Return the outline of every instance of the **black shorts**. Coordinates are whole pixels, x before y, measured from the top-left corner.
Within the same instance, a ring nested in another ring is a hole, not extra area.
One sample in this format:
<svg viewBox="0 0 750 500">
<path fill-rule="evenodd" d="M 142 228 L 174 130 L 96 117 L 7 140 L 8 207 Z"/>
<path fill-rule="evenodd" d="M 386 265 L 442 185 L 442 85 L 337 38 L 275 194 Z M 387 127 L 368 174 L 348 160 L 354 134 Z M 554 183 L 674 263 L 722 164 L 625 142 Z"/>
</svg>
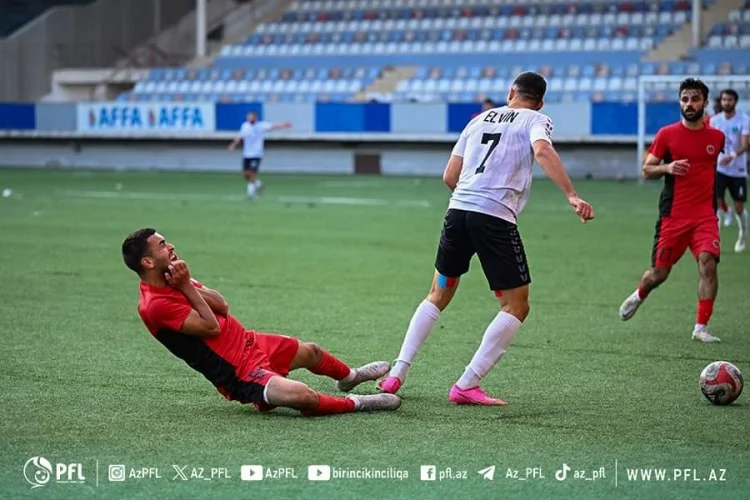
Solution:
<svg viewBox="0 0 750 500">
<path fill-rule="evenodd" d="M 262 159 L 263 158 L 243 158 L 243 171 L 249 170 L 254 172 L 258 172 Z"/>
<path fill-rule="evenodd" d="M 529 270 L 523 244 L 516 225 L 502 219 L 481 213 L 454 209 L 449 209 L 445 217 L 435 264 L 436 270 L 445 277 L 459 277 L 468 271 L 472 257 L 476 252 L 491 290 L 496 291 L 513 289 L 531 283 Z"/>
<path fill-rule="evenodd" d="M 740 202 L 747 202 L 747 179 L 744 177 L 732 177 L 719 172 L 717 172 L 716 181 L 716 195 L 718 199 L 723 199 L 726 191 L 728 188 L 732 200 Z"/>
</svg>

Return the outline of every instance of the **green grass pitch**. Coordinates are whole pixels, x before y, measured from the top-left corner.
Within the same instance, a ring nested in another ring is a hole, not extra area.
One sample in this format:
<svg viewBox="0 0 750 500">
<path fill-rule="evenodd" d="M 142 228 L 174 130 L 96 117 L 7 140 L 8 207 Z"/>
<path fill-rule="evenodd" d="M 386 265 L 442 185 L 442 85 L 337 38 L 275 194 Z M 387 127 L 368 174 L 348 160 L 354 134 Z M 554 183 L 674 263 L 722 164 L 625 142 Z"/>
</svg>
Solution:
<svg viewBox="0 0 750 500">
<path fill-rule="evenodd" d="M 394 359 L 413 310 L 427 292 L 448 191 L 437 179 L 315 176 L 264 176 L 267 187 L 260 200 L 247 202 L 239 175 L 38 170 L 0 170 L 0 188 L 13 188 L 13 196 L 0 199 L 0 314 L 4 341 L 0 354 L 2 393 L 0 498 L 619 498 L 747 498 L 750 485 L 750 394 L 728 407 L 712 407 L 698 391 L 697 374 L 709 362 L 726 358 L 750 374 L 750 334 L 747 321 L 750 290 L 750 255 L 733 253 L 736 228 L 723 228 L 720 289 L 711 328 L 724 342 L 707 346 L 690 340 L 695 312 L 697 269 L 688 254 L 632 321 L 621 323 L 616 311 L 649 262 L 658 193 L 658 186 L 578 180 L 579 193 L 596 207 L 598 219 L 584 226 L 577 221 L 561 193 L 548 181 L 536 181 L 520 224 L 532 271 L 531 314 L 505 358 L 483 384 L 488 391 L 510 401 L 506 408 L 451 407 L 446 393 L 466 365 L 497 308 L 476 261 L 418 357 L 403 390 L 403 406 L 398 412 L 309 419 L 288 410 L 266 415 L 223 399 L 206 381 L 151 338 L 137 317 L 137 278 L 123 266 L 118 249 L 125 234 L 141 226 L 155 226 L 174 243 L 196 277 L 225 294 L 233 312 L 246 326 L 262 331 L 281 332 L 317 342 L 352 364 Z M 34 489 L 24 478 L 24 463 L 38 455 L 54 464 L 81 463 L 85 484 L 50 483 Z M 308 465 L 408 471 L 408 478 L 307 480 Z M 297 478 L 240 481 L 242 464 L 294 469 Z M 160 477 L 109 482 L 109 464 L 158 469 Z M 665 480 L 631 480 L 627 469 L 665 469 Z M 300 371 L 292 375 L 320 390 L 334 392 L 333 382 Z M 436 465 L 437 482 L 419 480 L 423 465 Z M 494 464 L 496 471 L 492 482 L 476 473 Z M 564 463 L 571 468 L 563 482 L 554 477 Z M 178 478 L 173 465 L 187 466 L 187 481 Z M 371 383 L 358 391 L 376 391 Z"/>
</svg>

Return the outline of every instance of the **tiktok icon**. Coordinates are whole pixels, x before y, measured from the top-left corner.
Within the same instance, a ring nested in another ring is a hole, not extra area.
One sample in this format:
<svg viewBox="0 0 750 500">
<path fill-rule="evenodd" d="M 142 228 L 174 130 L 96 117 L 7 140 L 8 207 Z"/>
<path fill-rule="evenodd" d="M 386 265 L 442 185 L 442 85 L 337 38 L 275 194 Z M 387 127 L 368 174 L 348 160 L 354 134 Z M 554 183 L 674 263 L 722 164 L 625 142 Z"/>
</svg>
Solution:
<svg viewBox="0 0 750 500">
<path fill-rule="evenodd" d="M 565 480 L 567 476 L 567 472 L 571 470 L 571 468 L 565 463 L 563 463 L 562 469 L 557 470 L 555 477 L 558 481 L 563 481 Z"/>
</svg>

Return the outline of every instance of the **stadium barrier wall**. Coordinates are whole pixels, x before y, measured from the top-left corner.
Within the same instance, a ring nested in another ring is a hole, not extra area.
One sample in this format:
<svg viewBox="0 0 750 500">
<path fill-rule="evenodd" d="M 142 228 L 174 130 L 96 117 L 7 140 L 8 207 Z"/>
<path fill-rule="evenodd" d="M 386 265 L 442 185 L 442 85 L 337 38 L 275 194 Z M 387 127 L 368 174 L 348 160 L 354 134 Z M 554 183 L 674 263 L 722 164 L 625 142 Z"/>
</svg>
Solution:
<svg viewBox="0 0 750 500">
<path fill-rule="evenodd" d="M 262 167 L 264 172 L 324 173 L 341 174 L 378 173 L 392 175 L 440 175 L 450 152 L 451 144 L 465 125 L 480 109 L 480 104 L 286 103 L 77 103 L 0 104 L 0 166 L 166 169 L 221 171 L 238 171 L 240 152 L 230 153 L 226 148 L 250 110 L 256 111 L 264 120 L 293 122 L 293 130 L 270 133 L 267 137 L 267 153 Z M 598 178 L 635 177 L 638 171 L 635 152 L 637 105 L 633 104 L 585 103 L 548 104 L 543 110 L 554 120 L 554 138 L 571 174 L 576 177 L 594 176 Z M 650 104 L 648 131 L 651 135 L 661 126 L 679 118 L 677 103 Z"/>
<path fill-rule="evenodd" d="M 15 131 L 53 132 L 58 136 L 67 132 L 77 136 L 148 136 L 156 134 L 178 138 L 191 134 L 210 138 L 211 134 L 237 131 L 248 111 L 256 111 L 264 120 L 293 122 L 295 128 L 286 135 L 290 140 L 302 134 L 324 139 L 326 134 L 388 134 L 395 140 L 412 140 L 405 135 L 423 135 L 452 141 L 481 106 L 474 103 L 425 104 L 421 103 L 199 103 L 186 102 L 148 103 L 104 102 L 98 103 L 59 104 L 55 103 L 21 104 L 13 103 L 0 104 L 0 130 L 7 135 Z M 607 142 L 611 137 L 623 142 L 635 142 L 637 131 L 637 103 L 551 103 L 543 109 L 554 120 L 556 140 L 564 142 Z M 650 103 L 647 107 L 647 135 L 651 135 L 664 125 L 680 118 L 677 103 Z"/>
<path fill-rule="evenodd" d="M 241 153 L 227 151 L 230 138 L 221 139 L 163 139 L 75 138 L 56 138 L 8 138 L 2 141 L 0 167 L 43 167 L 64 168 L 210 171 L 239 173 L 241 169 Z M 386 139 L 379 142 L 318 141 L 268 141 L 261 169 L 262 173 L 341 174 L 369 174 L 435 176 L 441 175 L 453 145 L 444 141 L 420 142 L 393 142 Z M 557 147 L 571 176 L 577 178 L 635 178 L 638 168 L 635 149 L 632 144 L 592 144 L 558 143 Z M 541 170 L 534 173 L 541 177 Z"/>
</svg>

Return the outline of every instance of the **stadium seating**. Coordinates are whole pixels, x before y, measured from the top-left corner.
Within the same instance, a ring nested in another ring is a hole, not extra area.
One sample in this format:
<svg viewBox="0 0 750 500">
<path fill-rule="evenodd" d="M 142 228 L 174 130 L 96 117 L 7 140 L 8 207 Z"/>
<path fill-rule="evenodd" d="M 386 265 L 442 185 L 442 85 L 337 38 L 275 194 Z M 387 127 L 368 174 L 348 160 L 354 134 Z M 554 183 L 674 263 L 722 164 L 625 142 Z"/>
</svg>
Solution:
<svg viewBox="0 0 750 500">
<path fill-rule="evenodd" d="M 2 0 L 0 3 L 0 38 L 4 38 L 24 25 L 50 8 L 63 5 L 91 3 L 94 0 Z"/>
<path fill-rule="evenodd" d="M 549 79 L 549 101 L 635 101 L 639 74 L 747 74 L 750 61 L 750 2 L 711 30 L 706 47 L 692 52 L 693 61 L 664 64 L 641 62 L 642 57 L 691 18 L 690 0 L 565 2 L 561 0 L 534 0 L 528 3 L 492 0 L 375 0 L 365 3 L 355 0 L 299 0 L 277 21 L 264 24 L 242 44 L 224 47 L 213 68 L 202 70 L 156 70 L 121 99 L 136 100 L 275 101 L 298 102 L 324 100 L 345 101 L 358 97 L 388 101 L 474 101 L 484 96 L 502 98 L 513 75 L 527 69 L 538 70 Z M 392 67 L 410 67 L 393 91 L 363 94 L 363 90 Z M 649 95 L 653 101 L 666 97 L 656 90 Z M 705 0 L 707 6 L 718 0 Z"/>
</svg>

